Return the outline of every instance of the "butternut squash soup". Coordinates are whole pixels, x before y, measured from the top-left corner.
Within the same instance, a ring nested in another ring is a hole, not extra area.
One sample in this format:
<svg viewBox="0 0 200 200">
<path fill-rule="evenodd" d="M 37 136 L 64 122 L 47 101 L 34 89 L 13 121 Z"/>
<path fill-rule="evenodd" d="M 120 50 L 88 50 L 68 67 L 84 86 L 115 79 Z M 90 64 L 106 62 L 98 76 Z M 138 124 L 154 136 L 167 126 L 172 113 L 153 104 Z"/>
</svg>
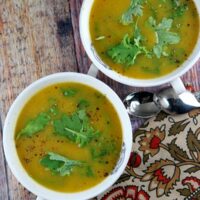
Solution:
<svg viewBox="0 0 200 200">
<path fill-rule="evenodd" d="M 15 139 L 17 152 L 23 166 L 29 175 L 40 184 L 57 191 L 66 192 L 75 192 L 84 190 L 92 187 L 99 183 L 112 172 L 118 160 L 122 145 L 122 130 L 119 118 L 113 106 L 105 96 L 94 89 L 85 85 L 71 82 L 72 83 L 61 83 L 49 86 L 32 96 L 21 112 L 18 119 L 15 132 Z"/>
<path fill-rule="evenodd" d="M 186 60 L 193 50 L 199 36 L 199 15 L 193 1 L 191 0 L 109 0 L 95 0 L 90 15 L 90 32 L 93 45 L 98 55 L 104 63 L 105 63 L 112 69 L 123 75 L 134 78 L 143 79 L 157 78 L 165 75 L 175 70 Z"/>
</svg>

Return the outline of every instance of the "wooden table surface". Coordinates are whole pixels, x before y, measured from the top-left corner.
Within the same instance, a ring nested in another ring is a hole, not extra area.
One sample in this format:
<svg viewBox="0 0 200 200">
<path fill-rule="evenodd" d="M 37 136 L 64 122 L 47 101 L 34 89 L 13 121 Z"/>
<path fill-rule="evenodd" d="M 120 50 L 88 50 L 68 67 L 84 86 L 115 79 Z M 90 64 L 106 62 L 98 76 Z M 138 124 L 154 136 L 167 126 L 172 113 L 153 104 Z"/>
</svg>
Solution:
<svg viewBox="0 0 200 200">
<path fill-rule="evenodd" d="M 90 63 L 81 43 L 80 39 L 78 23 L 81 4 L 82 0 L 0 0 L 0 200 L 24 200 L 35 199 L 35 196 L 22 187 L 17 181 L 9 169 L 5 160 L 2 144 L 2 130 L 5 118 L 8 110 L 13 101 L 20 92 L 31 83 L 36 80 L 49 74 L 59 72 L 74 71 L 83 73 L 87 73 Z M 143 88 L 132 88 L 118 83 L 112 80 L 101 73 L 100 72 L 98 77 L 116 91 L 121 98 L 122 98 L 131 91 L 137 91 Z M 185 82 L 191 82 L 196 90 L 200 90 L 200 81 L 197 79 L 200 74 L 200 62 L 198 62 L 189 72 L 182 77 Z M 133 120 L 133 131 L 143 122 L 141 120 Z M 155 91 L 159 88 L 145 88 L 145 90 Z"/>
</svg>

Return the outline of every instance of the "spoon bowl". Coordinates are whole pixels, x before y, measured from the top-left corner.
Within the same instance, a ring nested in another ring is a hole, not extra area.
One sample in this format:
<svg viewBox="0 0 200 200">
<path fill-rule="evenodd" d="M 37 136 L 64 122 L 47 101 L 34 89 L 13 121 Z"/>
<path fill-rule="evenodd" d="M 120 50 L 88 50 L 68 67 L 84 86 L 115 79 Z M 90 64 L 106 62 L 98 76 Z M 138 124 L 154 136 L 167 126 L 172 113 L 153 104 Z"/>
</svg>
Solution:
<svg viewBox="0 0 200 200">
<path fill-rule="evenodd" d="M 177 114 L 183 114 L 188 112 L 196 108 L 200 108 L 200 104 L 194 94 L 193 94 L 189 91 L 187 91 L 187 90 L 182 93 L 178 95 L 177 95 L 173 89 L 174 88 L 168 87 L 170 88 L 166 88 L 160 91 L 156 94 L 155 93 L 153 101 L 164 111 L 172 115 Z"/>
<path fill-rule="evenodd" d="M 160 108 L 156 104 L 153 99 L 154 99 L 154 94 L 150 92 L 143 91 L 141 92 L 137 92 L 129 94 L 123 101 L 127 110 L 128 114 L 133 116 L 143 118 L 148 118 L 153 116 L 160 112 Z"/>
<path fill-rule="evenodd" d="M 149 118 L 156 115 L 157 114 L 162 110 L 169 114 L 173 115 L 178 114 L 183 114 L 188 112 L 196 108 L 200 108 L 200 103 L 197 101 L 200 100 L 200 92 L 193 94 L 189 91 L 186 90 L 186 91 L 178 95 L 176 93 L 172 87 L 170 87 L 162 90 L 157 93 L 146 92 L 146 91 L 132 93 L 127 96 L 126 97 L 123 102 L 124 102 L 126 108 L 129 115 L 142 118 Z"/>
</svg>

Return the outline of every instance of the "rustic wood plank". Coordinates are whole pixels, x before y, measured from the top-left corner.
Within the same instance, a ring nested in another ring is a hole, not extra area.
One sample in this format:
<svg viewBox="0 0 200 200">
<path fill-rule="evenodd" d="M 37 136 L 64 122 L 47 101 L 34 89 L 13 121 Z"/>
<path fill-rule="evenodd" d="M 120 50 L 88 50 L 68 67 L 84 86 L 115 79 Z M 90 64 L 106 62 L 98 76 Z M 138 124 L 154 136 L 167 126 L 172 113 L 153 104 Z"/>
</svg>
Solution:
<svg viewBox="0 0 200 200">
<path fill-rule="evenodd" d="M 8 182 L 7 178 L 6 165 L 5 158 L 3 152 L 2 135 L 2 126 L 1 117 L 0 120 L 0 200 L 8 199 L 8 184 L 7 184 Z"/>
<path fill-rule="evenodd" d="M 15 97 L 28 85 L 35 80 L 41 77 L 55 72 L 66 71 L 79 71 L 83 73 L 87 73 L 90 63 L 81 43 L 79 29 L 79 13 L 82 0 L 68 0 L 54 0 L 0 0 L 0 87 L 1 94 L 0 99 L 0 111 L 2 115 L 2 121 L 4 121 L 8 110 Z M 0 200 L 34 200 L 35 196 L 31 194 L 20 185 L 12 175 L 9 169 L 5 169 L 5 163 L 2 148 L 2 135 L 0 135 L 0 140 L 1 144 L 0 151 L 0 181 Z M 147 90 L 152 91 L 156 91 L 161 87 L 145 88 L 135 88 L 126 86 L 118 83 L 105 76 L 101 72 L 98 77 L 116 91 L 121 98 L 122 98 L 131 91 Z M 196 90 L 200 90 L 200 82 L 197 80 L 200 73 L 199 61 L 190 71 L 183 76 L 184 82 L 192 82 Z M 144 120 L 133 120 L 133 130 L 137 129 Z"/>
<path fill-rule="evenodd" d="M 83 0 L 69 0 L 71 15 L 73 29 L 73 33 L 75 44 L 75 49 L 77 60 L 78 68 L 81 73 L 87 73 L 89 67 L 91 63 L 82 45 L 80 37 L 79 26 L 79 18 L 80 10 L 82 3 Z"/>
<path fill-rule="evenodd" d="M 193 67 L 186 73 L 182 76 L 182 80 L 183 79 L 185 83 L 189 83 L 193 85 L 195 90 L 195 91 L 199 91 L 200 89 L 200 83 L 199 79 L 200 75 L 200 58 Z"/>
<path fill-rule="evenodd" d="M 17 95 L 28 85 L 39 78 L 52 73 L 66 71 L 77 71 L 71 22 L 68 0 L 23 0 L 2 0 L 0 3 L 0 84 L 0 88 L 1 94 L 0 109 L 2 116 L 2 121 L 4 121 L 7 112 L 11 104 Z M 9 194 L 5 193 L 7 190 L 4 191 L 5 194 L 1 193 L 1 200 L 5 200 L 9 199 L 14 200 L 30 200 L 35 199 L 35 195 L 31 194 L 19 184 L 7 168 L 7 172 L 3 171 L 4 163 L 3 154 L 1 145 L 0 154 L 0 165 L 3 173 L 7 175 L 8 182 Z M 5 181 L 5 177 L 3 177 L 1 181 Z M 4 182 L 5 188 L 7 187 L 6 182 Z"/>
<path fill-rule="evenodd" d="M 1 107 L 4 114 L 6 113 L 9 106 L 12 101 L 20 91 L 33 81 L 45 75 L 62 71 L 77 71 L 74 51 L 72 47 L 74 46 L 73 42 L 71 24 L 67 0 L 60 0 L 56 1 L 52 0 L 41 1 L 43 0 L 31 1 L 10 1 L 4 1 L 0 5 L 0 10 L 3 27 L 3 31 L 0 37 L 0 53 L 1 61 L 0 59 L 1 91 L 8 91 L 1 96 L 3 102 Z M 2 116 L 2 120 L 4 121 L 5 116 Z"/>
</svg>

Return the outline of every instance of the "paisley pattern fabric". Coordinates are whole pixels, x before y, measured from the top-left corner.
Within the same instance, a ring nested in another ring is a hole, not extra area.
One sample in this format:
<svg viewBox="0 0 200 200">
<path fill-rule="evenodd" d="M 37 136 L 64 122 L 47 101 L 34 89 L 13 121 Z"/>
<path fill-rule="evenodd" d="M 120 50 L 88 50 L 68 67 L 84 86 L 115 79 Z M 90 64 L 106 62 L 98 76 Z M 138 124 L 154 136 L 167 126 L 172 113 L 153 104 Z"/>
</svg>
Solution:
<svg viewBox="0 0 200 200">
<path fill-rule="evenodd" d="M 134 133 L 132 151 L 127 167 L 123 174 L 115 184 L 107 191 L 95 198 L 97 200 L 146 200 L 150 199 L 155 200 L 180 200 L 185 199 L 195 191 L 200 185 L 200 108 L 187 114 L 175 116 L 170 116 L 162 112 L 155 117 L 146 122 L 145 124 Z M 195 200 L 200 200 L 200 194 L 197 193 L 190 199 Z"/>
</svg>

